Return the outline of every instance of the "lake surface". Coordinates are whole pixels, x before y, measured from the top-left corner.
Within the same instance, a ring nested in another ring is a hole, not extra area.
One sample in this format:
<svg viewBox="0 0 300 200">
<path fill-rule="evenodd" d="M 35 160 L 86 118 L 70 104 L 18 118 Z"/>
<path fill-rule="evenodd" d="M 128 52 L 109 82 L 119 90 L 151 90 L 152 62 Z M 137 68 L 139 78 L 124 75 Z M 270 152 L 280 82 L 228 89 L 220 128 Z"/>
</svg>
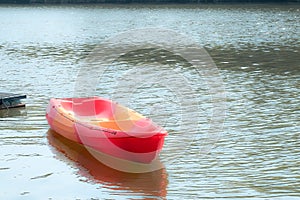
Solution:
<svg viewBox="0 0 300 200">
<path fill-rule="evenodd" d="M 27 94 L 26 109 L 0 111 L 0 199 L 300 199 L 300 5 L 185 5 L 0 6 L 0 73 L 1 91 Z M 204 47 L 217 65 L 219 89 L 223 88 L 226 94 L 226 99 L 223 98 L 223 93 L 211 93 L 212 83 L 204 76 L 181 59 L 161 50 L 147 49 L 143 51 L 133 51 L 120 57 L 119 60 L 105 69 L 97 84 L 90 93 L 116 100 L 145 115 L 150 117 L 169 132 L 160 158 L 165 167 L 149 173 L 130 174 L 118 171 L 102 164 L 89 153 L 85 148 L 64 139 L 50 131 L 45 117 L 45 109 L 51 97 L 72 97 L 82 82 L 78 81 L 82 67 L 99 44 L 112 37 L 118 39 L 118 34 L 135 29 L 153 27 L 157 29 L 166 29 L 184 34 L 198 45 Z M 214 120 L 219 123 L 211 133 Z M 219 99 L 213 95 L 222 94 Z M 216 107 L 220 107 L 215 114 Z"/>
</svg>

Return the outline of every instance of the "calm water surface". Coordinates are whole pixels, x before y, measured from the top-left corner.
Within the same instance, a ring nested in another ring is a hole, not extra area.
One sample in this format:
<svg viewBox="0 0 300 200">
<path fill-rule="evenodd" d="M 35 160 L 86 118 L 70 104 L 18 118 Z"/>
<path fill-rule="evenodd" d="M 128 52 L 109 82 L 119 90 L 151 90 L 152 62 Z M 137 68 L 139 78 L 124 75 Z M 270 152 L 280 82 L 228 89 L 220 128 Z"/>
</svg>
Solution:
<svg viewBox="0 0 300 200">
<path fill-rule="evenodd" d="M 178 6 L 36 6 L 30 7 L 0 6 L 0 90 L 27 94 L 26 109 L 7 111 L 1 111 L 0 116 L 0 199 L 208 199 L 212 198 L 251 199 L 300 198 L 300 65 L 300 5 L 270 5 Z M 71 97 L 74 93 L 74 88 L 79 70 L 93 48 L 104 40 L 121 32 L 144 27 L 167 28 L 186 34 L 207 50 L 217 65 L 226 91 L 226 115 L 221 137 L 208 155 L 201 152 L 209 127 L 213 108 L 209 87 L 195 71 L 178 60 L 167 60 L 168 56 L 154 51 L 139 52 L 140 56 L 125 55 L 120 63 L 108 69 L 95 90 L 95 94 L 119 101 L 148 116 L 164 126 L 169 132 L 161 157 L 165 169 L 143 174 L 128 174 L 116 171 L 100 163 L 82 147 L 64 139 L 49 130 L 45 117 L 45 109 L 50 97 Z M 187 114 L 180 111 L 180 98 L 159 84 L 146 83 L 136 88 L 135 93 L 127 89 L 130 85 L 118 89 L 132 69 L 150 61 L 142 57 L 152 58 L 159 63 L 154 73 L 148 71 L 150 77 L 178 71 L 188 80 L 193 91 L 199 106 Z M 197 119 L 197 129 L 188 128 L 195 126 L 195 120 L 181 121 L 184 115 Z M 185 149 L 180 148 L 180 143 L 189 144 Z M 192 138 L 185 138 L 187 132 Z"/>
</svg>

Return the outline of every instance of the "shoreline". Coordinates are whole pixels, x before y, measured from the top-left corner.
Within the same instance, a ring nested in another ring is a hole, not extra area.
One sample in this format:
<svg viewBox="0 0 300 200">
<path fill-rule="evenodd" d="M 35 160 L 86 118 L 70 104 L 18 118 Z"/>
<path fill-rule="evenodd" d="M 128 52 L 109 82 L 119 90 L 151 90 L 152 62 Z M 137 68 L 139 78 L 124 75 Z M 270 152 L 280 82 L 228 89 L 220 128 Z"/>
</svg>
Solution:
<svg viewBox="0 0 300 200">
<path fill-rule="evenodd" d="M 278 4 L 282 5 L 287 4 L 299 4 L 300 0 L 5 0 L 0 2 L 0 5 L 10 5 L 8 4 L 15 5 L 208 5 L 215 4 L 220 5 L 225 4 L 223 5 L 230 4 L 242 4 L 246 5 L 259 4 L 265 4 L 263 5 L 272 4 Z"/>
</svg>

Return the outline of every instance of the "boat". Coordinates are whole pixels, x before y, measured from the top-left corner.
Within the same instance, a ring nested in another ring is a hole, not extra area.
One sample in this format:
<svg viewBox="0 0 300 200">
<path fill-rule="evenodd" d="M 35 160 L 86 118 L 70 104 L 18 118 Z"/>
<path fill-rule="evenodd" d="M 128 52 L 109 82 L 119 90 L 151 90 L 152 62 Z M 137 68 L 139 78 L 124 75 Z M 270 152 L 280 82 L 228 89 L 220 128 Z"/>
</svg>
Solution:
<svg viewBox="0 0 300 200">
<path fill-rule="evenodd" d="M 21 99 L 25 99 L 26 97 L 26 95 L 18 94 L 8 93 L 4 92 L 0 92 L 0 110 L 3 109 L 17 108 L 21 107 L 25 107 L 25 104 L 21 102 Z"/>
<path fill-rule="evenodd" d="M 111 100 L 100 97 L 86 97 L 82 98 L 52 98 L 47 106 L 46 117 L 50 128 L 64 137 L 87 147 L 105 154 L 129 161 L 143 163 L 150 163 L 157 158 L 162 149 L 167 131 L 153 122 L 152 120 L 144 116 L 139 113 Z"/>
</svg>

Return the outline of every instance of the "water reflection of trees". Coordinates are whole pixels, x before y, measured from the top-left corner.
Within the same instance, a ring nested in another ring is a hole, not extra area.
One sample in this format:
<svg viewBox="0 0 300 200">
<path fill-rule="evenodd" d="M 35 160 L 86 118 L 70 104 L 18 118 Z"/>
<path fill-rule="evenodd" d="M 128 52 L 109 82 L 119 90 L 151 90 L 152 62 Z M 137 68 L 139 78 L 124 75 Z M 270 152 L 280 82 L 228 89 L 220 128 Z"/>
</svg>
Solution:
<svg viewBox="0 0 300 200">
<path fill-rule="evenodd" d="M 271 44 L 266 44 L 263 46 L 248 45 L 241 48 L 237 48 L 232 46 L 224 47 L 207 47 L 206 49 L 213 59 L 218 67 L 220 69 L 250 72 L 254 70 L 261 70 L 265 72 L 274 74 L 295 73 L 299 74 L 299 67 L 300 59 L 299 54 L 300 48 L 296 46 L 286 46 Z"/>
</svg>

